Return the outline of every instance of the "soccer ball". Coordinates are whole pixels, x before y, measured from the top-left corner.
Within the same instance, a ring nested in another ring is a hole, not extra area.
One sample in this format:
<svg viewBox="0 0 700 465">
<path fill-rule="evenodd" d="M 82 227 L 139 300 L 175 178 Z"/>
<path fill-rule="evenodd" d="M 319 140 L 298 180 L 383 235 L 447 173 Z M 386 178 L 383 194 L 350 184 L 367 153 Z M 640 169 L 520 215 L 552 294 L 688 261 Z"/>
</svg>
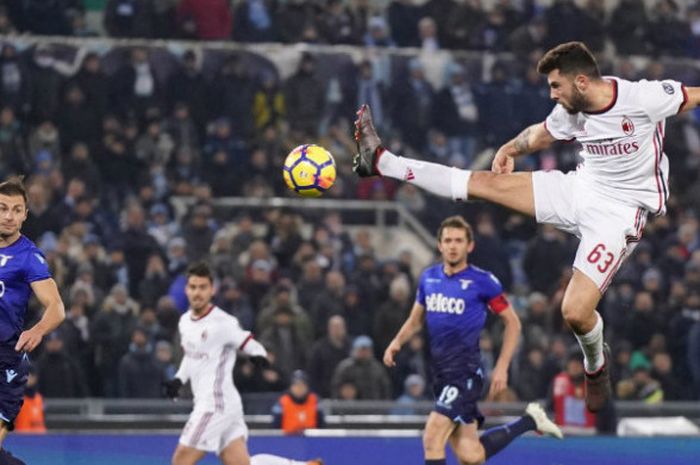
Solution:
<svg viewBox="0 0 700 465">
<path fill-rule="evenodd" d="M 284 180 L 288 187 L 302 197 L 319 197 L 332 186 L 336 178 L 336 166 L 332 155 L 322 147 L 312 144 L 298 146 L 292 150 L 285 159 L 283 171 Z"/>
</svg>

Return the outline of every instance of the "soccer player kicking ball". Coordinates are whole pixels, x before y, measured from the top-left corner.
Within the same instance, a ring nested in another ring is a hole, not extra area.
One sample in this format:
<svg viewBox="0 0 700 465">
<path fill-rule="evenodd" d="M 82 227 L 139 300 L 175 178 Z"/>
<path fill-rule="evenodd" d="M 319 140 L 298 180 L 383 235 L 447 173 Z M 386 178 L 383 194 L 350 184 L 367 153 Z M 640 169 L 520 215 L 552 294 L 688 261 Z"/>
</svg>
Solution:
<svg viewBox="0 0 700 465">
<path fill-rule="evenodd" d="M 500 282 L 489 272 L 468 264 L 468 254 L 474 249 L 473 234 L 470 226 L 461 216 L 452 216 L 442 222 L 437 237 L 442 263 L 429 267 L 422 273 L 418 287 L 416 300 L 408 318 L 384 353 L 384 363 L 390 367 L 395 365 L 394 359 L 404 343 L 426 325 L 431 357 L 431 368 L 434 378 L 433 387 L 436 403 L 426 423 L 423 441 L 426 465 L 445 465 L 445 447 L 448 442 L 462 465 L 481 464 L 505 447 L 517 437 L 530 430 L 562 438 L 561 430 L 548 418 L 540 405 L 531 402 L 527 407 L 525 415 L 509 424 L 487 430 L 479 438 L 477 431 L 484 419 L 477 407 L 483 385 L 479 339 L 489 310 L 497 314 L 505 325 L 503 346 L 493 371 L 489 397 L 507 387 L 508 368 L 519 339 L 521 327 L 520 320 L 504 295 Z"/>
<path fill-rule="evenodd" d="M 385 150 L 373 126 L 369 108 L 365 105 L 359 110 L 355 133 L 358 149 L 353 168 L 359 176 L 381 175 L 409 182 L 434 194 L 462 201 L 472 198 L 484 199 L 534 217 L 538 222 L 551 224 L 580 238 L 572 278 L 566 289 L 562 305 L 563 317 L 574 333 L 584 352 L 586 406 L 593 412 L 600 410 L 610 398 L 609 349 L 603 342 L 603 321 L 595 308 L 624 259 L 630 254 L 641 237 L 648 213 L 664 215 L 668 193 L 668 160 L 663 151 L 665 119 L 677 113 L 694 109 L 700 102 L 700 88 L 687 88 L 677 81 L 629 81 L 615 77 L 601 77 L 596 60 L 582 42 L 569 42 L 558 46 L 547 52 L 538 64 L 538 71 L 547 76 L 551 98 L 557 103 L 545 121 L 528 127 L 497 151 L 490 171 L 469 171 L 400 157 Z M 547 171 L 513 173 L 514 158 L 546 148 L 555 141 L 576 139 L 581 145 L 582 162 L 573 172 Z"/>
<path fill-rule="evenodd" d="M 233 383 L 232 376 L 237 350 L 247 354 L 258 364 L 267 362 L 267 352 L 251 333 L 242 329 L 237 319 L 211 303 L 214 292 L 212 270 L 204 263 L 190 265 L 187 271 L 186 294 L 191 308 L 179 320 L 179 329 L 184 357 L 174 379 L 164 384 L 169 397 L 176 398 L 183 383 L 190 381 L 194 399 L 194 408 L 183 430 L 172 459 L 172 465 L 194 465 L 209 452 L 217 453 L 224 465 L 323 465 L 320 459 L 302 462 L 265 454 L 250 457 L 246 445 L 248 430 L 245 423 L 241 398 Z"/>
<path fill-rule="evenodd" d="M 29 362 L 27 354 L 38 346 L 44 336 L 58 326 L 65 318 L 64 306 L 55 282 L 52 278 L 44 256 L 34 243 L 19 232 L 28 214 L 26 191 L 20 179 L 11 179 L 0 184 L 0 342 L 0 432 L 0 447 L 7 434 L 14 429 L 14 421 L 23 403 L 24 391 L 28 376 Z M 32 291 L 45 309 L 42 318 L 30 329 L 22 331 L 28 304 Z M 22 465 L 25 463 L 0 448 L 0 465 Z"/>
</svg>

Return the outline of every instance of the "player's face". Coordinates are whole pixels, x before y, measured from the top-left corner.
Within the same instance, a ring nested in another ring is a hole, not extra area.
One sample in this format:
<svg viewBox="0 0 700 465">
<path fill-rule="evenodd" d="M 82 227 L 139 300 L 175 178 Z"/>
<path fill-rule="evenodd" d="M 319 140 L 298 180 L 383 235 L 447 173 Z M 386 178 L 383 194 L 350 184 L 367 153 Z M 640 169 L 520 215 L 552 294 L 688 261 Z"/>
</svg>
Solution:
<svg viewBox="0 0 700 465">
<path fill-rule="evenodd" d="M 548 74 L 548 81 L 550 89 L 550 97 L 556 102 L 562 105 L 569 114 L 575 114 L 586 109 L 588 105 L 587 99 L 580 88 L 585 87 L 585 83 L 581 80 L 586 78 L 580 75 L 575 77 L 561 74 L 557 68 Z"/>
<path fill-rule="evenodd" d="M 210 280 L 206 277 L 194 276 L 190 276 L 187 281 L 185 292 L 189 302 L 190 307 L 197 313 L 198 313 L 204 310 L 210 305 L 214 292 L 214 287 Z"/>
<path fill-rule="evenodd" d="M 446 227 L 442 231 L 441 237 L 439 242 L 438 247 L 442 255 L 443 261 L 451 267 L 456 267 L 460 265 L 466 264 L 467 256 L 473 249 L 474 245 L 473 241 L 469 241 L 467 237 L 467 230 L 459 228 Z"/>
<path fill-rule="evenodd" d="M 23 223 L 27 217 L 27 209 L 26 204 L 22 196 L 9 196 L 0 194 L 0 237 L 9 237 L 18 233 Z"/>
</svg>

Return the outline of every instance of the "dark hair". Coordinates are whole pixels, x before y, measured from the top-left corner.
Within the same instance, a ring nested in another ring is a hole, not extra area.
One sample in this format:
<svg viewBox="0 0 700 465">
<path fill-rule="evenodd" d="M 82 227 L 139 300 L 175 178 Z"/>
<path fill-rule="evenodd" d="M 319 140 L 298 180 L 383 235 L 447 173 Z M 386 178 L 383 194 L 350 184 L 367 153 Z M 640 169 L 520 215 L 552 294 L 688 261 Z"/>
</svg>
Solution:
<svg viewBox="0 0 700 465">
<path fill-rule="evenodd" d="M 22 177 L 11 177 L 5 181 L 0 184 L 0 194 L 8 196 L 21 196 L 23 199 L 26 207 L 27 202 L 28 202 L 26 189 L 25 188 Z"/>
<path fill-rule="evenodd" d="M 596 60 L 592 53 L 583 42 L 574 41 L 561 44 L 553 48 L 546 53 L 538 63 L 537 70 L 540 74 L 548 74 L 552 71 L 558 69 L 561 74 L 574 75 L 582 74 L 595 79 L 600 78 L 601 74 Z"/>
<path fill-rule="evenodd" d="M 207 263 L 202 261 L 203 262 L 197 262 L 192 264 L 187 268 L 186 275 L 188 279 L 193 276 L 208 278 L 211 283 L 213 283 L 213 273 L 211 269 Z"/>
<path fill-rule="evenodd" d="M 468 242 L 473 242 L 473 231 L 470 225 L 462 216 L 458 215 L 454 215 L 449 217 L 442 221 L 439 228 L 437 234 L 437 238 L 439 242 L 441 239 L 442 233 L 445 228 L 455 228 L 462 229 L 466 231 L 466 235 Z"/>
</svg>

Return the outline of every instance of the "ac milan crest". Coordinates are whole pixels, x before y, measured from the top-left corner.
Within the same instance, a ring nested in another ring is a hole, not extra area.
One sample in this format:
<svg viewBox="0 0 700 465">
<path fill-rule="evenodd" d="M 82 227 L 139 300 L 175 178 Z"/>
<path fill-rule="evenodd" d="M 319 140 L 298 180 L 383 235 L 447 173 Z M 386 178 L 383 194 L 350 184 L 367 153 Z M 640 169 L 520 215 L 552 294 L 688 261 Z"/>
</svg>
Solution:
<svg viewBox="0 0 700 465">
<path fill-rule="evenodd" d="M 628 136 L 634 134 L 634 125 L 630 118 L 629 119 L 626 115 L 622 120 L 621 125 L 623 132 Z"/>
</svg>

